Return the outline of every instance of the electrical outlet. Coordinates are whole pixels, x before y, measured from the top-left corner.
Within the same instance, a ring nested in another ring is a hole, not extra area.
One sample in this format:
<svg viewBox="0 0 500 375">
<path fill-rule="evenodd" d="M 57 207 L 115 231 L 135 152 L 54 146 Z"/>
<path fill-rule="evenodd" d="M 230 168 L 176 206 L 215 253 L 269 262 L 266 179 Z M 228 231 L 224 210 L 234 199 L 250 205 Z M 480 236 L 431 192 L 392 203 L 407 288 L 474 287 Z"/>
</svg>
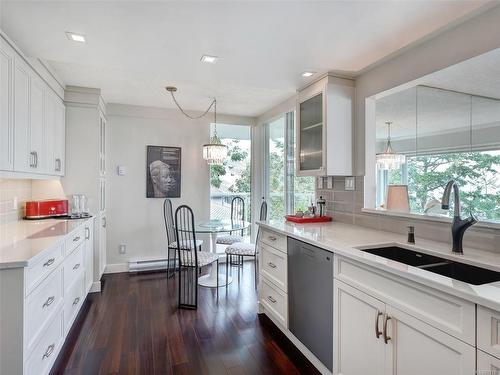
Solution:
<svg viewBox="0 0 500 375">
<path fill-rule="evenodd" d="M 345 177 L 345 190 L 348 191 L 354 191 L 355 189 L 355 177 Z"/>
<path fill-rule="evenodd" d="M 122 254 L 126 254 L 126 245 L 124 244 L 120 244 L 119 247 L 119 253 Z"/>
</svg>

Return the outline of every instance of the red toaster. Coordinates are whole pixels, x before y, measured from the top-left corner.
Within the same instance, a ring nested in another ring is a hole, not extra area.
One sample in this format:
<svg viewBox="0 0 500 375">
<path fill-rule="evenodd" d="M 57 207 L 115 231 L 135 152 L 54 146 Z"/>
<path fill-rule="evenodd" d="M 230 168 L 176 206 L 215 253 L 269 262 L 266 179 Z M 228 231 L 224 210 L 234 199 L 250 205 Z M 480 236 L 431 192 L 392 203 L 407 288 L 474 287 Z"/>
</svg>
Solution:
<svg viewBox="0 0 500 375">
<path fill-rule="evenodd" d="M 25 207 L 25 219 L 38 219 L 54 217 L 61 216 L 68 216 L 68 200 L 42 200 L 40 201 L 30 201 L 26 202 Z"/>
</svg>

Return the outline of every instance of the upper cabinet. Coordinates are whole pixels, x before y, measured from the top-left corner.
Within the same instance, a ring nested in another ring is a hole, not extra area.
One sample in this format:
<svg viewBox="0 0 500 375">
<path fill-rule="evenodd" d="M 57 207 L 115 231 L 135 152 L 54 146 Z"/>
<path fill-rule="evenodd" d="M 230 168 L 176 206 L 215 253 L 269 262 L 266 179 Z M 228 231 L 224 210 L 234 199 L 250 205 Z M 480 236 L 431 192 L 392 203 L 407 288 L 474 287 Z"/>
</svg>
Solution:
<svg viewBox="0 0 500 375">
<path fill-rule="evenodd" d="M 354 95 L 354 82 L 351 80 L 327 76 L 298 92 L 296 137 L 297 141 L 296 164 L 297 176 L 352 175 L 352 138 Z"/>
<path fill-rule="evenodd" d="M 25 174 L 55 176 L 64 176 L 65 137 L 65 107 L 63 101 L 19 53 L 14 50 L 4 39 L 0 37 L 0 145 L 0 171 L 13 172 L 8 176 L 15 176 L 17 172 L 24 177 L 30 177 Z"/>
<path fill-rule="evenodd" d="M 13 87 L 14 65 L 14 52 L 0 37 L 0 170 L 13 170 L 14 163 L 13 150 Z"/>
</svg>

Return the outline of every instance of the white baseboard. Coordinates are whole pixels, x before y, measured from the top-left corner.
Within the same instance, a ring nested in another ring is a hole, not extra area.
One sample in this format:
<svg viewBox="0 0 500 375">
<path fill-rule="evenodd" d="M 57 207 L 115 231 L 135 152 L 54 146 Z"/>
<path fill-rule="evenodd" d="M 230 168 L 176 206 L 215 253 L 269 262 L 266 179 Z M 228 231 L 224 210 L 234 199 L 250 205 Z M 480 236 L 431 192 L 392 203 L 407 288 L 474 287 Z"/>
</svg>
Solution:
<svg viewBox="0 0 500 375">
<path fill-rule="evenodd" d="M 129 263 L 119 263 L 115 264 L 107 264 L 104 271 L 104 274 L 120 273 L 129 271 L 128 264 Z"/>
<path fill-rule="evenodd" d="M 101 282 L 99 281 L 97 282 L 93 282 L 91 287 L 89 291 L 89 293 L 92 293 L 101 292 Z"/>
</svg>

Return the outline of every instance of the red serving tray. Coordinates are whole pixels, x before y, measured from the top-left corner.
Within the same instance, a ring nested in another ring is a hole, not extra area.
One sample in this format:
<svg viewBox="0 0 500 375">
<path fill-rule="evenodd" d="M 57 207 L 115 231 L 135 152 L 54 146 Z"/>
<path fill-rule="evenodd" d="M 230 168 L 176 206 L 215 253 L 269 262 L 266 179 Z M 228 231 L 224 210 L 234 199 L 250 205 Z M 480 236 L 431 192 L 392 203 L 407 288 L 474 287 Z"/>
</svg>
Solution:
<svg viewBox="0 0 500 375">
<path fill-rule="evenodd" d="M 332 217 L 331 216 L 311 217 L 298 217 L 294 215 L 286 215 L 285 217 L 287 221 L 289 221 L 297 223 L 313 223 L 328 222 L 332 221 Z"/>
</svg>

